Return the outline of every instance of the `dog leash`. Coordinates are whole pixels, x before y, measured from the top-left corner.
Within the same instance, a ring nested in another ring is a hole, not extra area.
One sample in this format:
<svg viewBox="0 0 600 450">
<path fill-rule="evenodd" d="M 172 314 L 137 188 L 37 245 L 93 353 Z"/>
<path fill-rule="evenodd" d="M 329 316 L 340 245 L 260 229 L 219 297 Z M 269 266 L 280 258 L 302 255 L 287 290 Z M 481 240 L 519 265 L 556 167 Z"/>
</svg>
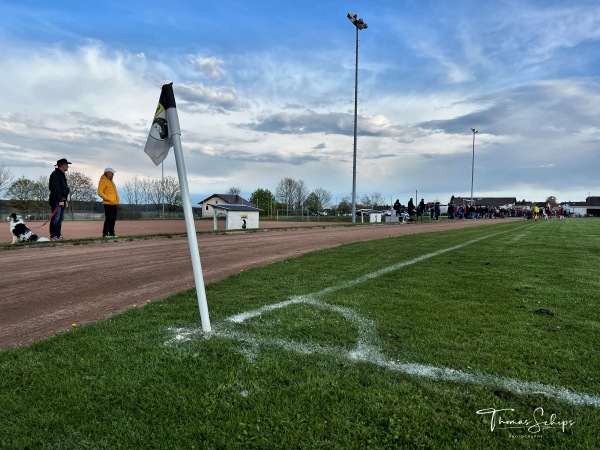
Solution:
<svg viewBox="0 0 600 450">
<path fill-rule="evenodd" d="M 59 206 L 57 206 L 52 213 L 47 221 L 38 227 L 36 228 L 40 228 L 46 225 L 56 214 L 59 208 Z"/>
</svg>

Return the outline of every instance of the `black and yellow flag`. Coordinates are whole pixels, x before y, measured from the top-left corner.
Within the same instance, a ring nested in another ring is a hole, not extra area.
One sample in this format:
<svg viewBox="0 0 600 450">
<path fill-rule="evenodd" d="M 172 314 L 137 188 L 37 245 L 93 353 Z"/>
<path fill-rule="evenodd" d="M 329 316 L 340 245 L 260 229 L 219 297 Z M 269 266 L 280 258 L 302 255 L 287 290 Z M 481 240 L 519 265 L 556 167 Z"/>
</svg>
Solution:
<svg viewBox="0 0 600 450">
<path fill-rule="evenodd" d="M 175 134 L 180 134 L 179 125 L 176 113 L 176 106 L 172 83 L 162 85 L 162 90 L 144 151 L 152 160 L 157 166 L 167 157 L 169 150 L 174 146 L 171 142 L 171 136 Z M 169 118 L 174 112 L 176 121 L 170 120 L 174 123 L 170 123 Z M 174 109 L 169 113 L 170 107 Z"/>
</svg>

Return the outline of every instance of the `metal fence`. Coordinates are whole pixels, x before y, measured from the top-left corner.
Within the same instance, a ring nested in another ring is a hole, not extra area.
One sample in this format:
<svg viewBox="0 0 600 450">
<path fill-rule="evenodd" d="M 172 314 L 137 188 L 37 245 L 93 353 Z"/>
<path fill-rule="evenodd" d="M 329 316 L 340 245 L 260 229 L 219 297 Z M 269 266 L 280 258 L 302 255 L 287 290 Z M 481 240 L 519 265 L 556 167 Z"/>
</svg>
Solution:
<svg viewBox="0 0 600 450">
<path fill-rule="evenodd" d="M 184 218 L 183 210 L 179 211 L 163 211 L 149 205 L 135 207 L 131 205 L 119 205 L 117 217 L 118 220 L 138 220 L 161 219 L 177 219 Z M 8 202 L 0 201 L 0 217 L 4 220 L 7 216 L 13 212 L 19 214 L 27 220 L 48 220 L 51 214 L 50 206 L 38 204 L 27 207 L 18 207 L 10 206 Z M 73 207 L 68 208 L 65 214 L 65 220 L 104 220 L 104 212 L 102 203 L 94 203 L 87 205 L 82 205 L 74 204 Z M 200 211 L 193 208 L 196 216 Z"/>
</svg>

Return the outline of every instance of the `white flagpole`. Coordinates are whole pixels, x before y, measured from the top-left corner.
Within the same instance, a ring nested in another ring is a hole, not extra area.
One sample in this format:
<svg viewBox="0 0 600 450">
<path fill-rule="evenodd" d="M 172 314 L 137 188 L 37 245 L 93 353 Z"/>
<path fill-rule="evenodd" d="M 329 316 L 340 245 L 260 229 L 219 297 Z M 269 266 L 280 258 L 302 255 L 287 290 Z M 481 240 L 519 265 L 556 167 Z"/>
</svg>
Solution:
<svg viewBox="0 0 600 450">
<path fill-rule="evenodd" d="M 169 128 L 174 131 L 170 139 L 174 149 L 177 169 L 183 204 L 186 227 L 193 268 L 202 328 L 203 332 L 210 332 L 211 328 L 200 258 L 196 232 L 188 186 L 181 142 L 181 135 L 176 108 L 168 108 L 166 111 Z"/>
</svg>

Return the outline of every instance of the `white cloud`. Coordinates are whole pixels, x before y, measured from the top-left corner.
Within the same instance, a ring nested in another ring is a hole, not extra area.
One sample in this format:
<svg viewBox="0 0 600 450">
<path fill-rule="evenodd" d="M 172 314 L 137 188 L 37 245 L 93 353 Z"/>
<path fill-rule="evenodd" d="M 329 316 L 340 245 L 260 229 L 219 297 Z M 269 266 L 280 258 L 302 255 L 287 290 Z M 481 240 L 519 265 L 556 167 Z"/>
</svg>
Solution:
<svg viewBox="0 0 600 450">
<path fill-rule="evenodd" d="M 215 57 L 191 57 L 194 66 L 201 75 L 211 80 L 216 81 L 222 79 L 226 75 L 226 71 L 223 67 L 224 61 Z"/>
<path fill-rule="evenodd" d="M 535 7 L 525 4 L 516 4 L 510 15 L 500 19 L 498 28 L 493 36 L 504 36 L 502 43 L 503 50 L 521 54 L 523 58 L 517 61 L 523 65 L 536 64 L 552 58 L 557 50 L 573 48 L 583 43 L 596 41 L 600 39 L 600 7 L 593 3 L 560 6 L 556 8 L 543 8 Z"/>
<path fill-rule="evenodd" d="M 60 38 L 42 45 L 12 36 L 10 30 L 4 30 L 0 46 L 1 60 L 4 110 L 0 114 L 0 158 L 18 174 L 33 178 L 50 171 L 58 157 L 74 159 L 74 168 L 95 178 L 107 164 L 117 168 L 119 184 L 136 175 L 157 176 L 160 172 L 142 152 L 162 83 L 173 80 L 182 129 L 182 137 L 191 192 L 208 195 L 238 184 L 248 194 L 258 187 L 273 189 L 284 176 L 303 179 L 310 188 L 324 187 L 338 196 L 351 192 L 354 110 L 354 50 L 351 30 L 332 25 L 306 31 L 307 36 L 280 31 L 290 41 L 267 39 L 245 43 L 255 36 L 246 29 L 239 36 L 225 28 L 219 36 L 231 42 L 202 39 L 202 49 L 193 44 L 195 29 L 168 48 L 144 45 L 139 37 L 126 45 L 99 31 L 86 40 L 80 33 L 56 26 Z M 383 2 L 377 8 L 367 5 L 364 16 L 371 26 L 361 38 L 358 133 L 358 190 L 363 193 L 376 191 L 395 196 L 418 189 L 430 196 L 463 195 L 470 189 L 472 127 L 480 129 L 476 144 L 476 184 L 478 191 L 529 197 L 544 192 L 575 197 L 600 188 L 594 169 L 598 164 L 600 85 L 592 69 L 600 56 L 592 47 L 600 37 L 600 8 L 591 2 L 579 2 L 556 8 L 525 2 L 481 5 L 480 15 L 474 18 L 464 6 L 440 6 L 439 11 L 397 19 L 374 12 L 404 8 L 395 2 Z M 176 175 L 172 154 L 165 162 L 166 174 Z"/>
</svg>

